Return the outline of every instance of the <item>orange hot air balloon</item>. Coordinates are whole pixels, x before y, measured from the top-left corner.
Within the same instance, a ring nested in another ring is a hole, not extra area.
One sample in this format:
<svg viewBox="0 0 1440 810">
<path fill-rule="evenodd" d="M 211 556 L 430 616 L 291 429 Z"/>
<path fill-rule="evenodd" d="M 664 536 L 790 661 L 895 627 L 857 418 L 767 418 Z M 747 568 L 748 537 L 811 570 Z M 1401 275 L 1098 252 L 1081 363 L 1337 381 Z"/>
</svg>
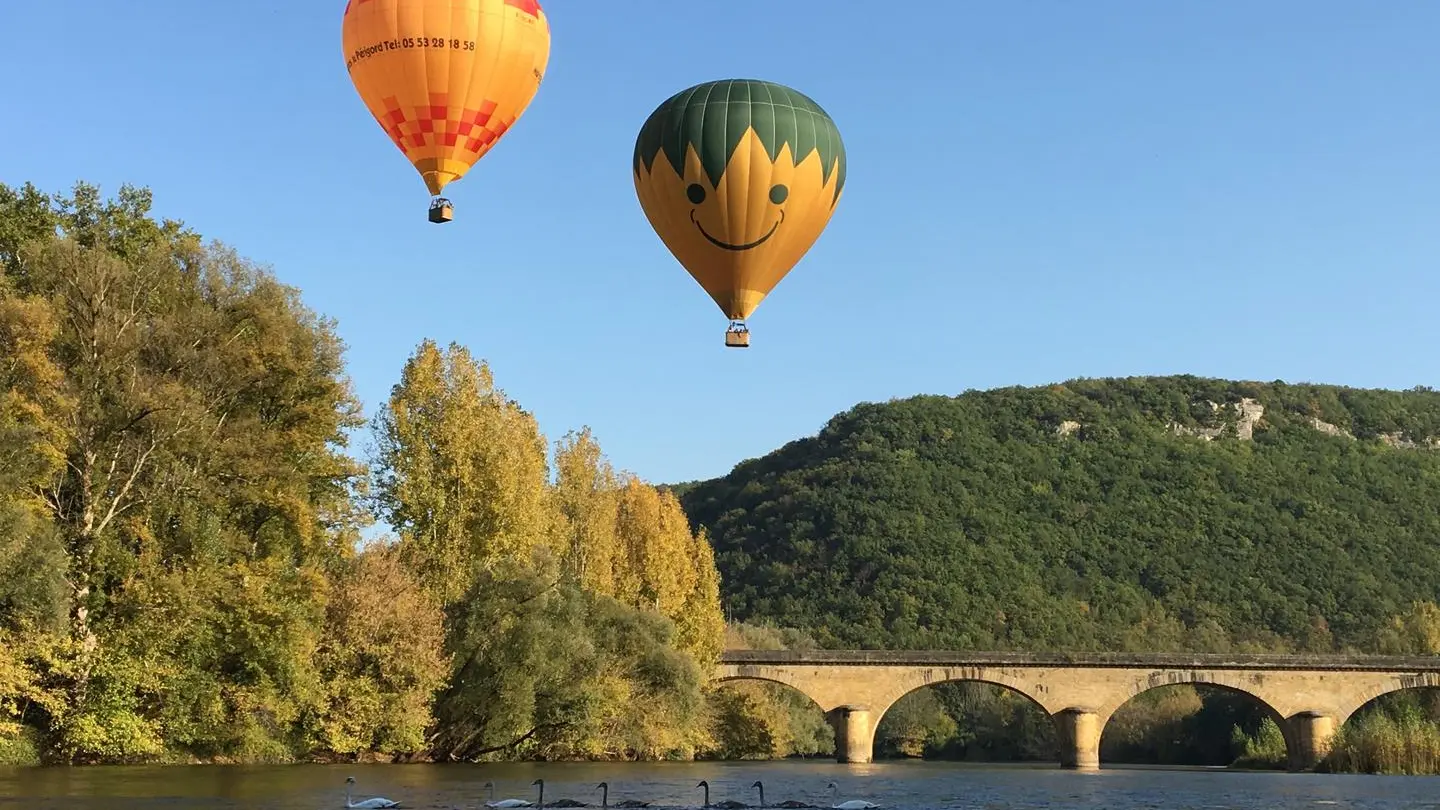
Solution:
<svg viewBox="0 0 1440 810">
<path fill-rule="evenodd" d="M 437 223 L 451 220 L 454 208 L 441 194 L 446 185 L 462 177 L 515 123 L 536 95 L 548 62 L 550 39 L 548 21 L 537 0 L 348 0 L 343 16 L 342 39 L 347 69 L 358 93 L 374 117 L 423 178 L 432 196 L 430 220 Z"/>
</svg>

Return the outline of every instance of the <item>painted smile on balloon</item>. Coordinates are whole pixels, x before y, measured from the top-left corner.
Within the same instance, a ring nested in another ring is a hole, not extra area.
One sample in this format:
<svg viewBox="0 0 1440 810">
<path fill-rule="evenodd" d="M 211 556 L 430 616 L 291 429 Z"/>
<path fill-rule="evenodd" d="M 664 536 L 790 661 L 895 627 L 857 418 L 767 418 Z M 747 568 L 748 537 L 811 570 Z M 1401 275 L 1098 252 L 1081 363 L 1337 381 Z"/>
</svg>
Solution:
<svg viewBox="0 0 1440 810">
<path fill-rule="evenodd" d="M 773 236 L 786 217 L 783 207 L 779 212 L 779 218 L 764 235 L 753 241 L 741 244 L 728 243 L 718 239 L 708 233 L 696 217 L 696 209 L 692 208 L 690 218 L 703 237 L 715 246 L 728 251 L 746 251 L 760 246 Z M 706 197 L 705 189 L 697 183 L 688 185 L 687 197 L 695 206 L 703 203 Z M 782 184 L 777 184 L 771 188 L 769 196 L 772 203 L 780 206 L 788 197 L 788 188 Z"/>
<path fill-rule="evenodd" d="M 695 217 L 695 211 L 693 208 L 690 215 L 692 221 L 703 236 L 712 244 L 723 249 L 733 251 L 743 251 L 755 248 L 763 244 L 773 235 L 784 220 L 784 211 L 780 211 L 780 217 L 767 233 L 755 240 L 747 243 L 736 245 L 719 240 L 708 233 Z"/>
</svg>

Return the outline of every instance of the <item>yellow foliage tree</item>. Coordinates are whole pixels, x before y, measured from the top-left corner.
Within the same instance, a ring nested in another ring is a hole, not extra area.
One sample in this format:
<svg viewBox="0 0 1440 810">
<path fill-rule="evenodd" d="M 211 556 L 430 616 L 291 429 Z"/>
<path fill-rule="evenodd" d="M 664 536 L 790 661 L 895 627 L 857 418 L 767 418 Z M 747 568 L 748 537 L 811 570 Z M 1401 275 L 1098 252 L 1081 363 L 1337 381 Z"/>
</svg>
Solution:
<svg viewBox="0 0 1440 810">
<path fill-rule="evenodd" d="M 566 575 L 589 591 L 613 597 L 630 606 L 657 611 L 674 622 L 677 630 L 677 647 L 693 655 L 704 667 L 714 663 L 723 647 L 724 623 L 719 598 L 719 577 L 709 539 L 693 532 L 677 499 L 668 491 L 662 492 L 631 475 L 617 473 L 606 459 L 588 428 L 568 435 L 555 446 L 556 500 L 561 517 Z"/>
<path fill-rule="evenodd" d="M 1403 614 L 1392 617 L 1388 626 L 1379 634 L 1378 645 L 1382 653 L 1406 655 L 1440 655 L 1440 605 L 1430 601 L 1414 601 Z"/>
<path fill-rule="evenodd" d="M 443 617 L 438 607 L 401 564 L 393 546 L 373 545 L 352 559 L 339 572 L 327 606 L 327 631 L 317 657 L 326 681 L 327 710 L 321 724 L 322 746 L 327 750 L 352 754 L 374 751 L 412 752 L 425 749 L 425 731 L 432 721 L 431 698 L 444 683 L 450 663 L 442 652 L 444 641 Z"/>
<path fill-rule="evenodd" d="M 443 604 L 456 601 L 475 580 L 477 574 L 505 559 L 524 559 L 538 546 L 551 544 L 555 521 L 548 489 L 547 447 L 534 418 L 496 388 L 487 364 L 475 361 L 465 348 L 452 343 L 443 353 L 433 341 L 425 340 L 405 365 L 400 381 L 377 420 L 377 493 L 383 511 L 401 536 L 401 555 Z"/>
<path fill-rule="evenodd" d="M 688 523 L 675 498 L 637 480 L 631 478 L 620 492 L 617 522 L 617 529 L 624 547 L 624 566 L 620 577 L 622 601 L 640 607 L 651 608 L 673 619 L 678 614 L 695 582 L 696 574 L 690 557 L 691 539 Z"/>
<path fill-rule="evenodd" d="M 720 578 L 715 562 L 713 549 L 703 529 L 692 537 L 687 558 L 693 563 L 695 574 L 694 584 L 687 595 L 681 612 L 675 619 L 678 631 L 678 646 L 691 652 L 702 666 L 710 666 L 717 662 L 724 647 L 727 630 L 720 602 Z"/>
<path fill-rule="evenodd" d="M 693 751 L 704 735 L 700 682 L 719 654 L 724 632 L 713 552 L 705 538 L 694 533 L 676 497 L 612 468 L 588 428 L 568 434 L 554 446 L 555 482 L 550 484 L 546 443 L 533 418 L 497 389 L 488 367 L 454 343 L 444 350 L 426 340 L 407 363 L 377 424 L 376 490 L 381 511 L 398 531 L 400 557 L 453 616 L 446 643 L 456 668 L 437 705 L 437 751 L 466 758 L 548 752 L 558 755 L 658 757 Z M 363 745 L 353 730 L 342 730 L 348 745 Z M 645 677 L 637 677 L 636 656 L 646 660 Z"/>
<path fill-rule="evenodd" d="M 619 499 L 619 478 L 587 428 L 566 435 L 555 447 L 554 464 L 556 471 L 555 496 L 561 522 L 563 571 L 567 577 L 584 589 L 612 597 L 617 595 L 617 566 L 623 562 L 616 524 Z"/>
</svg>

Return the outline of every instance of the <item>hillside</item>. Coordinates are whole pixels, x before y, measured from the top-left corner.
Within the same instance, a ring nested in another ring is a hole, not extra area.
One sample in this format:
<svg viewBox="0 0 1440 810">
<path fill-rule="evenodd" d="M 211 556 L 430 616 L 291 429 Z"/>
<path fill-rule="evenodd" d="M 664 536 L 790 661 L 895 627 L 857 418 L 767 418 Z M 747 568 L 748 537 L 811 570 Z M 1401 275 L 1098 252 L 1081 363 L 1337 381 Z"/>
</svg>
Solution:
<svg viewBox="0 0 1440 810">
<path fill-rule="evenodd" d="M 821 432 L 739 465 L 726 477 L 674 487 L 692 521 L 707 528 L 715 546 L 726 610 L 736 619 L 803 628 L 826 647 L 1120 650 L 1395 650 L 1407 646 L 1396 618 L 1418 601 L 1440 599 L 1440 395 L 1424 387 L 1401 392 L 1314 385 L 1239 382 L 1179 376 L 1087 380 L 859 405 L 831 419 Z"/>
</svg>

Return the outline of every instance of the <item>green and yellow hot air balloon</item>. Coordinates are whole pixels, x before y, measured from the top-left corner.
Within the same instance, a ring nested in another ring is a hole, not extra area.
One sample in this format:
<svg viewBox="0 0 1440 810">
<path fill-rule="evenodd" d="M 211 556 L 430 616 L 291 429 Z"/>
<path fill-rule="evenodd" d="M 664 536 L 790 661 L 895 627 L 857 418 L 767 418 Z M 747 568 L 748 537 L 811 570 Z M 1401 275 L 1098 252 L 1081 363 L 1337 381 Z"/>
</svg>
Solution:
<svg viewBox="0 0 1440 810">
<path fill-rule="evenodd" d="M 809 250 L 830 220 L 845 184 L 846 159 L 839 131 L 832 119 L 816 102 L 794 89 L 762 80 L 726 79 L 696 85 L 671 96 L 648 117 L 637 138 L 633 160 L 635 190 L 646 216 L 665 245 L 732 321 L 726 335 L 726 346 L 749 346 L 747 319 L 765 297 Z"/>
</svg>

